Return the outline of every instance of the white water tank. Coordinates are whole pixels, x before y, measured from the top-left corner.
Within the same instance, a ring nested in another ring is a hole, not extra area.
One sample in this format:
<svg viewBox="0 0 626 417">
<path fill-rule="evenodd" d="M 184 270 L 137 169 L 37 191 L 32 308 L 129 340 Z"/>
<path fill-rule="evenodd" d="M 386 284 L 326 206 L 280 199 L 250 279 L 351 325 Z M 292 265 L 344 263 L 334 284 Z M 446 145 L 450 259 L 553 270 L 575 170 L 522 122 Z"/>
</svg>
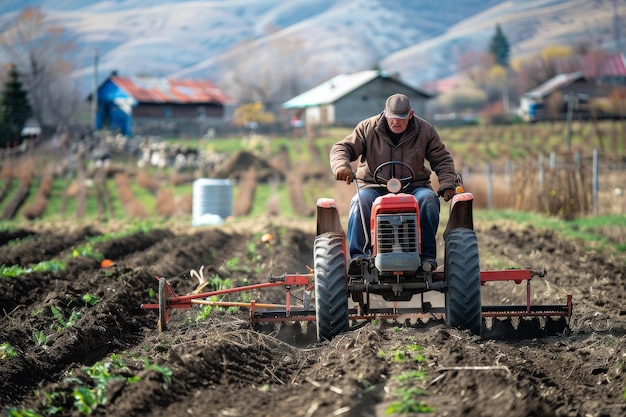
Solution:
<svg viewBox="0 0 626 417">
<path fill-rule="evenodd" d="M 227 179 L 216 179 L 202 178 L 194 181 L 193 185 L 192 202 L 192 221 L 194 225 L 220 223 L 216 219 L 224 220 L 232 214 L 232 203 L 233 197 L 232 182 Z"/>
</svg>

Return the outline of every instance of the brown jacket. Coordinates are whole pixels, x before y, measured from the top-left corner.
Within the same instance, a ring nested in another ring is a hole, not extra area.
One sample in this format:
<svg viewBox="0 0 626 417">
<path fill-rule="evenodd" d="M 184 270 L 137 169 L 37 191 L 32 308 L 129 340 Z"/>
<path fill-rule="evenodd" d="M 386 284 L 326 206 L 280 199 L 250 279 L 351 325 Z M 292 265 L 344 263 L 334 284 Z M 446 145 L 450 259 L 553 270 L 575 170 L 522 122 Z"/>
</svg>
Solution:
<svg viewBox="0 0 626 417">
<path fill-rule="evenodd" d="M 410 165 L 416 176 L 410 187 L 427 187 L 432 188 L 430 181 L 431 169 L 437 174 L 440 186 L 438 192 L 448 188 L 453 188 L 456 177 L 454 162 L 450 154 L 433 126 L 415 115 L 396 146 L 386 132 L 384 113 L 359 122 L 352 133 L 332 146 L 330 152 L 330 165 L 334 175 L 340 166 L 349 166 L 352 161 L 359 159 L 356 173 L 356 177 L 363 186 L 371 186 L 376 184 L 373 174 L 376 168 L 381 164 L 388 161 L 400 161 Z M 394 165 L 384 172 L 380 172 L 382 177 L 388 179 L 393 176 L 397 178 L 410 177 L 411 173 L 405 167 Z M 425 159 L 430 163 L 430 170 L 425 165 Z M 392 167 L 396 170 L 395 175 L 390 174 Z"/>
</svg>

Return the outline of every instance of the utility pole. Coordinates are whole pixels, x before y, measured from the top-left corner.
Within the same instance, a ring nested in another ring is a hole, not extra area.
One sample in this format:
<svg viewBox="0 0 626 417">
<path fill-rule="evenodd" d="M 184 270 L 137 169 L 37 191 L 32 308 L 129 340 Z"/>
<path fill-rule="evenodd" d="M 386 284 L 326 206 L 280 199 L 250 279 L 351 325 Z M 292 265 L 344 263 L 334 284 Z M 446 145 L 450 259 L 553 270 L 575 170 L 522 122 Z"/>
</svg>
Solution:
<svg viewBox="0 0 626 417">
<path fill-rule="evenodd" d="M 613 24 L 614 28 L 615 48 L 616 52 L 621 52 L 621 41 L 620 26 L 620 22 L 618 8 L 618 4 L 617 0 L 612 0 L 613 6 Z"/>
<path fill-rule="evenodd" d="M 98 103 L 98 96 L 97 92 L 98 86 L 98 55 L 99 53 L 96 47 L 93 52 L 93 74 L 92 83 L 91 106 L 91 127 L 92 131 L 96 131 L 96 122 Z"/>
<path fill-rule="evenodd" d="M 574 108 L 577 101 L 577 95 L 572 91 L 568 92 L 567 101 L 568 104 L 567 109 L 567 135 L 566 139 L 567 149 L 568 153 L 571 149 L 572 135 L 572 128 Z"/>
</svg>

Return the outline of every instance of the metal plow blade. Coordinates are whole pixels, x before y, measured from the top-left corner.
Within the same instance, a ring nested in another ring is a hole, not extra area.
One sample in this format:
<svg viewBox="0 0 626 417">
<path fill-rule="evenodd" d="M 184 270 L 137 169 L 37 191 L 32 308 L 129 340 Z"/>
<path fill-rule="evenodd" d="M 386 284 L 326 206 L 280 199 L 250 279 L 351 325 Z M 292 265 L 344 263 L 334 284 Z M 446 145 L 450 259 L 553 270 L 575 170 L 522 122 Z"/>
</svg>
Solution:
<svg viewBox="0 0 626 417">
<path fill-rule="evenodd" d="M 555 318 L 551 317 L 514 318 L 499 319 L 495 318 L 485 320 L 485 324 L 482 331 L 482 337 L 486 339 L 505 340 L 515 340 L 530 339 L 567 334 L 570 330 L 567 319 L 564 317 Z"/>
<path fill-rule="evenodd" d="M 254 330 L 264 334 L 267 334 L 291 345 L 298 346 L 308 346 L 317 342 L 317 332 L 315 324 L 313 321 L 284 321 L 280 322 L 268 322 L 258 323 L 253 326 Z"/>
</svg>

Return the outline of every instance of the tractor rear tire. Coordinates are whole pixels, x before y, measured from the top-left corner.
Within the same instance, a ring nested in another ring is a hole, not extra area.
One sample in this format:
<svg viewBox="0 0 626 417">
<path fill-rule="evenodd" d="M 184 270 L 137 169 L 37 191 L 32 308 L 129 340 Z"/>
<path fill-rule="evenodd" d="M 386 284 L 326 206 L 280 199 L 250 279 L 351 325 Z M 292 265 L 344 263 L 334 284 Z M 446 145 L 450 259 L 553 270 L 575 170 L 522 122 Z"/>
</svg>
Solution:
<svg viewBox="0 0 626 417">
<path fill-rule="evenodd" d="M 448 286 L 445 295 L 445 322 L 448 327 L 455 327 L 470 331 L 480 336 L 482 327 L 482 314 L 479 256 L 477 239 L 475 233 L 472 229 L 464 228 L 455 228 L 448 233 L 445 244 L 445 278 Z"/>
<path fill-rule="evenodd" d="M 316 237 L 314 244 L 314 269 L 317 337 L 318 341 L 328 340 L 348 330 L 349 325 L 348 300 L 346 273 L 345 243 L 343 234 L 330 232 L 322 234 Z"/>
</svg>

